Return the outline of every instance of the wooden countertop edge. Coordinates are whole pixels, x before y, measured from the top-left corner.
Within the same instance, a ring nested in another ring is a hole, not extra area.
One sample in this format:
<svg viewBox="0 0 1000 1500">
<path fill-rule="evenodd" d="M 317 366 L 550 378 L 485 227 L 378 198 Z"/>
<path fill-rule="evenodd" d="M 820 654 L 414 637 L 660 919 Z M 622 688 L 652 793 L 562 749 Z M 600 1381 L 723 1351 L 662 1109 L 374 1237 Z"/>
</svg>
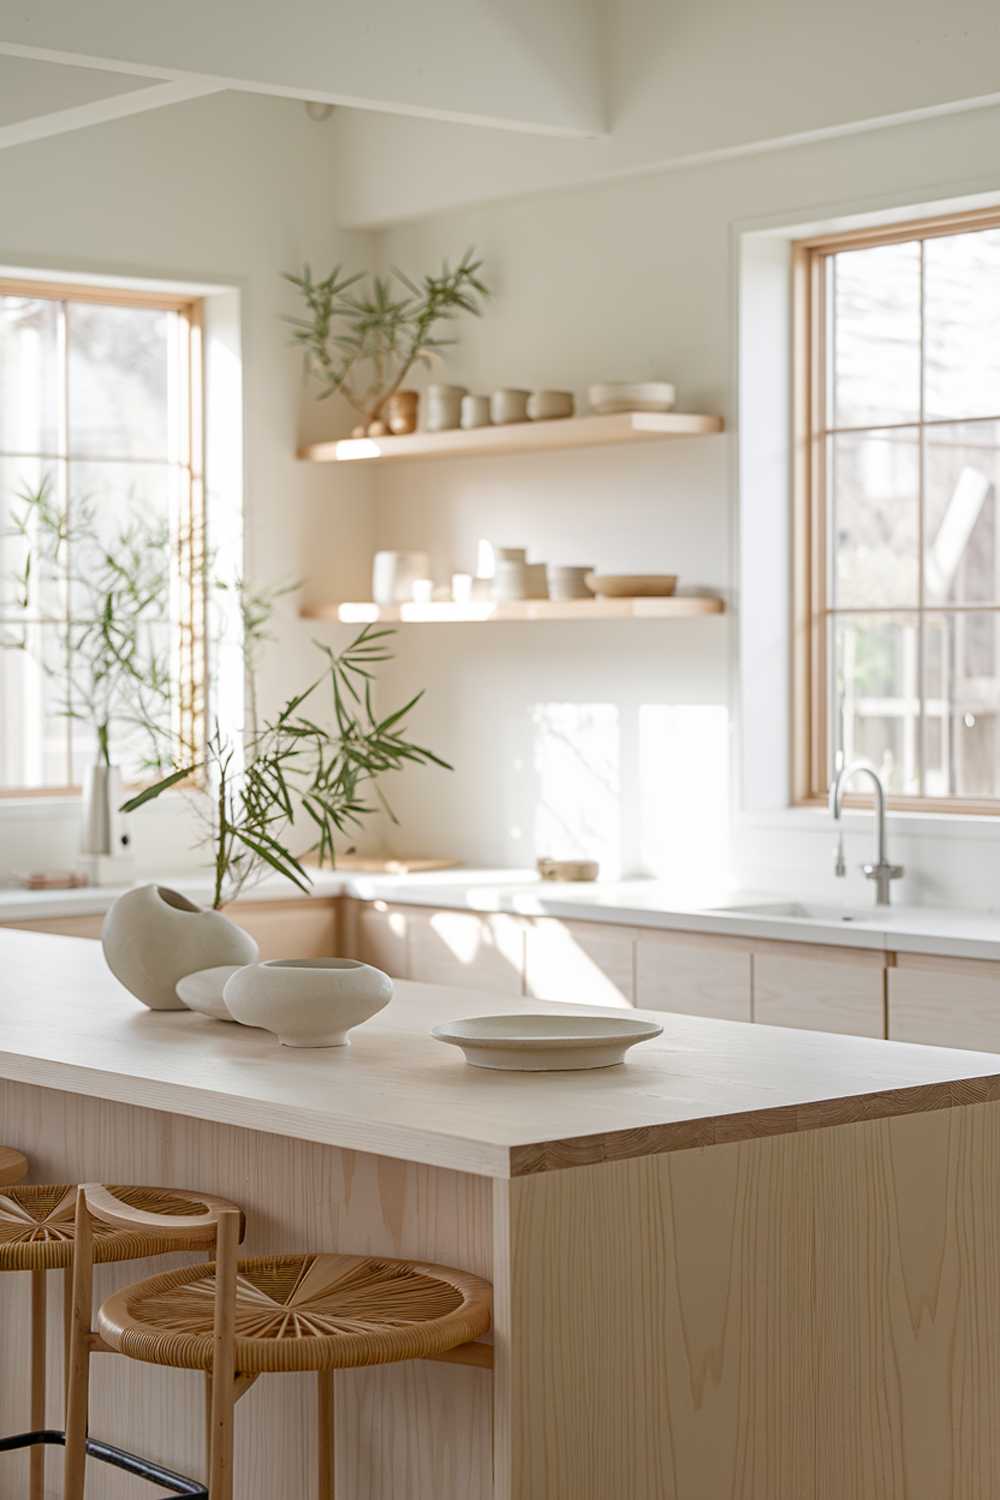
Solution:
<svg viewBox="0 0 1000 1500">
<path fill-rule="evenodd" d="M 1000 1100 L 1000 1073 L 811 1102 L 806 1104 L 696 1119 L 560 1140 L 510 1147 L 509 1175 L 512 1179 L 580 1166 L 611 1163 L 672 1152 L 804 1132 Z"/>
</svg>

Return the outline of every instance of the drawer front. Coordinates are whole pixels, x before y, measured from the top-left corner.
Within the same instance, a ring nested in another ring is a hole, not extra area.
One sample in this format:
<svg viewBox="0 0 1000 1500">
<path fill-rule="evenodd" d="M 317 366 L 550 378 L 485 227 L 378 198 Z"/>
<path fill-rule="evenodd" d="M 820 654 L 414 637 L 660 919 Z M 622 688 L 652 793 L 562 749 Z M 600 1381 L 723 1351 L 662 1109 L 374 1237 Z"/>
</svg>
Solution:
<svg viewBox="0 0 1000 1500">
<path fill-rule="evenodd" d="M 981 978 L 967 973 L 951 973 L 945 969 L 900 967 L 889 971 L 888 1007 L 890 1039 L 1000 1053 L 1000 978 L 993 974 Z"/>
<path fill-rule="evenodd" d="M 879 965 L 787 956 L 769 952 L 753 954 L 753 1019 L 759 1023 L 881 1038 L 885 1036 L 884 971 Z"/>
<path fill-rule="evenodd" d="M 618 1007 L 635 1005 L 634 955 L 636 942 L 631 931 L 587 923 L 543 919 L 529 925 L 526 932 L 526 994 L 541 1000 Z"/>
<path fill-rule="evenodd" d="M 394 978 L 411 979 L 409 952 L 409 934 L 410 912 L 405 909 L 359 903 L 355 909 L 353 943 L 359 959 L 384 971 Z"/>
<path fill-rule="evenodd" d="M 411 909 L 408 916 L 410 978 L 417 981 L 446 984 L 519 995 L 523 993 L 524 957 L 524 934 L 522 925 L 517 919 L 502 915 L 484 916 L 474 913 L 445 910 L 428 913 Z"/>
<path fill-rule="evenodd" d="M 337 955 L 338 924 L 336 902 L 313 899 L 300 902 L 281 902 L 237 903 L 226 913 L 258 943 L 261 959 L 333 957 Z"/>
<path fill-rule="evenodd" d="M 641 1008 L 748 1022 L 752 1019 L 752 974 L 750 953 L 734 947 L 685 941 L 681 938 L 640 936 L 637 943 L 636 972 L 637 977 L 636 1004 Z"/>
</svg>

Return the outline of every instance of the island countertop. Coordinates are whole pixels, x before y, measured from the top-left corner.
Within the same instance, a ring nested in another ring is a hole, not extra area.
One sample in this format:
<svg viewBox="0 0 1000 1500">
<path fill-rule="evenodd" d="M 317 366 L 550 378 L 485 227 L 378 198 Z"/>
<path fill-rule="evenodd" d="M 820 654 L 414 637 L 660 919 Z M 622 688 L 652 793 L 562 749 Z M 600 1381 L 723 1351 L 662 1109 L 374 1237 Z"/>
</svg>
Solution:
<svg viewBox="0 0 1000 1500">
<path fill-rule="evenodd" d="M 664 1025 L 663 1036 L 634 1048 L 625 1066 L 579 1073 L 502 1073 L 470 1068 L 458 1051 L 431 1038 L 432 1025 L 465 1016 L 526 1010 L 565 1013 L 567 1008 L 450 987 L 399 982 L 390 1007 L 356 1033 L 350 1049 L 284 1049 L 267 1033 L 183 1012 L 148 1012 L 107 971 L 99 944 L 85 940 L 7 931 L 1 935 L 0 1078 L 490 1177 L 502 1178 L 926 1111 L 1000 1098 L 1000 1056 L 644 1011 Z"/>
</svg>

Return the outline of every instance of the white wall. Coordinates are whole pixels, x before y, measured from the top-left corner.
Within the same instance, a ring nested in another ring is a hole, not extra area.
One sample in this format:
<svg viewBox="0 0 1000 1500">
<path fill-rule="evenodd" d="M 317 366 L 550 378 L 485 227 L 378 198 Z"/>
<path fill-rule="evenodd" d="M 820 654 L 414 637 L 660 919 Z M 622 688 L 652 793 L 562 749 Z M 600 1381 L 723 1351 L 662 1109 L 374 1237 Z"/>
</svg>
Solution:
<svg viewBox="0 0 1000 1500">
<path fill-rule="evenodd" d="M 341 258 L 362 265 L 370 250 L 366 236 L 338 232 L 324 183 L 329 164 L 329 134 L 307 119 L 302 104 L 232 94 L 221 95 L 0 153 L 0 264 L 227 284 L 237 288 L 241 298 L 244 369 L 246 546 L 248 574 L 267 581 L 310 575 L 310 588 L 354 593 L 361 584 L 374 535 L 365 474 L 343 476 L 334 502 L 322 471 L 294 459 L 297 444 L 328 432 L 336 414 L 302 399 L 301 367 L 280 317 L 297 309 L 280 273 L 310 257 L 317 266 Z M 73 809 L 4 806 L 0 871 L 58 865 L 72 858 L 79 817 Z M 309 629 L 296 619 L 294 601 L 286 603 L 278 623 L 279 641 L 264 674 L 264 697 L 273 705 L 305 681 L 312 667 Z M 170 870 L 190 861 L 191 828 L 174 807 L 134 820 L 139 864 Z"/>
<path fill-rule="evenodd" d="M 741 228 L 812 223 L 828 216 L 1000 190 L 995 151 L 1000 112 L 984 110 L 711 166 L 458 210 L 389 229 L 381 240 L 381 260 L 417 270 L 474 242 L 484 255 L 497 295 L 481 324 L 462 324 L 462 346 L 448 362 L 448 376 L 482 390 L 501 383 L 585 387 L 591 379 L 659 375 L 677 380 L 681 407 L 723 412 L 731 426 L 726 438 L 642 449 L 461 464 L 394 465 L 379 476 L 378 531 L 380 545 L 429 545 L 441 578 L 454 566 L 469 567 L 476 537 L 530 546 L 539 558 L 678 571 L 684 580 L 726 589 L 738 611 L 736 460 L 737 247 Z M 446 782 L 429 772 L 413 776 L 395 802 L 405 822 L 395 846 L 500 863 L 527 863 L 552 837 L 561 812 L 572 843 L 583 826 L 612 866 L 674 870 L 699 856 L 703 837 L 717 850 L 728 792 L 726 771 L 716 752 L 720 705 L 735 719 L 738 612 L 727 621 L 569 626 L 409 628 L 399 636 L 398 692 L 430 688 L 418 725 L 459 768 Z M 824 817 L 748 810 L 740 818 L 732 863 L 736 874 L 766 888 L 840 894 L 830 876 L 830 830 Z M 899 835 L 895 851 L 915 872 L 907 893 L 938 901 L 993 905 L 1000 859 L 994 824 L 967 826 L 960 846 L 938 824 L 933 836 Z M 683 793 L 650 809 L 677 766 L 697 781 L 707 834 Z M 868 822 L 858 820 L 847 851 L 852 861 L 868 857 Z M 601 758 L 600 786 L 573 760 Z M 774 723 L 775 756 L 784 757 L 783 722 Z"/>
</svg>

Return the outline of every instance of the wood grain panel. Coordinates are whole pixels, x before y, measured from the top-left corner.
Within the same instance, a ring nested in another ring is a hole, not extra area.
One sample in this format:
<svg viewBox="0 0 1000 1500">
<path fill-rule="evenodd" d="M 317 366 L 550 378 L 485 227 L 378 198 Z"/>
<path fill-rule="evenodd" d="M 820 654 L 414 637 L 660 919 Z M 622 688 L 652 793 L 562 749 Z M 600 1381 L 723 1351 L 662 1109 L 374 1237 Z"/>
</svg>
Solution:
<svg viewBox="0 0 1000 1500">
<path fill-rule="evenodd" d="M 370 904 L 355 903 L 354 940 L 355 947 L 351 954 L 381 969 L 394 978 L 407 979 L 412 977 L 409 944 L 409 911 L 377 902 Z"/>
<path fill-rule="evenodd" d="M 1000 1105 L 988 1104 L 924 1115 L 523 1179 L 495 1187 L 508 1201 L 495 1211 L 497 1285 L 511 1285 L 497 1296 L 497 1500 L 969 1500 L 1000 1498 L 1000 1266 L 995 1250 L 1000 1213 Z"/>
<path fill-rule="evenodd" d="M 61 917 L 28 919 L 15 922 L 0 922 L 0 928 L 41 933 L 52 935 L 92 939 L 99 938 L 103 921 L 103 915 L 95 914 L 87 916 L 74 916 L 66 915 Z"/>
<path fill-rule="evenodd" d="M 884 996 L 884 973 L 881 954 L 855 956 L 854 961 L 792 957 L 770 952 L 755 952 L 753 958 L 753 1020 L 764 1024 L 879 1038 L 885 1037 Z"/>
<path fill-rule="evenodd" d="M 635 1005 L 635 936 L 630 929 L 613 925 L 566 921 L 550 918 L 527 922 L 525 936 L 525 994 L 542 1000 L 621 1007 Z"/>
<path fill-rule="evenodd" d="M 460 1174 L 17 1084 L 0 1082 L 0 1140 L 31 1143 L 32 1181 L 103 1180 L 214 1189 L 240 1203 L 248 1213 L 247 1254 L 325 1248 L 424 1257 L 491 1275 L 491 1213 L 488 1181 Z M 419 1362 L 394 1370 L 348 1373 L 337 1378 L 337 1464 L 344 1493 L 368 1500 L 484 1500 L 491 1494 L 488 1436 L 492 1398 L 490 1375 L 481 1370 Z M 188 1473 L 202 1473 L 202 1387 L 197 1374 L 155 1369 L 116 1357 L 101 1357 L 93 1365 L 92 1432 Z M 242 1500 L 264 1500 L 314 1493 L 314 1398 L 311 1377 L 290 1375 L 261 1378 L 237 1409 L 237 1492 Z M 0 1274 L 0 1323 L 4 1356 L 0 1361 L 0 1406 L 6 1431 L 28 1425 L 24 1363 L 8 1351 L 27 1348 L 28 1276 Z M 50 1422 L 61 1425 L 58 1338 L 59 1275 L 53 1272 L 49 1348 Z M 97 1268 L 97 1296 L 186 1258 Z M 101 1500 L 135 1500 L 136 1480 L 96 1470 L 89 1490 Z M 0 1496 L 22 1496 L 26 1467 L 17 1456 L 0 1455 Z M 61 1495 L 61 1471 L 52 1459 L 47 1494 Z"/>
<path fill-rule="evenodd" d="M 331 957 L 338 954 L 338 926 L 337 901 L 309 898 L 304 900 L 240 902 L 228 909 L 227 914 L 257 941 L 261 959 Z"/>
<path fill-rule="evenodd" d="M 429 983 L 464 986 L 481 990 L 517 995 L 523 994 L 524 954 L 524 927 L 517 918 L 499 914 L 487 915 L 465 911 L 441 910 L 430 913 L 411 908 L 408 915 L 410 977 Z"/>
<path fill-rule="evenodd" d="M 888 973 L 888 1023 L 890 1039 L 946 1046 L 1000 1052 L 1000 976 L 995 971 L 1000 967 L 991 963 L 982 966 L 989 972 L 981 974 L 966 969 L 957 971 L 936 967 L 898 967 Z"/>
<path fill-rule="evenodd" d="M 751 955 L 748 949 L 707 938 L 698 939 L 688 934 L 644 933 L 638 937 L 636 952 L 636 1004 L 643 1008 L 747 1022 L 751 1020 Z"/>
</svg>

